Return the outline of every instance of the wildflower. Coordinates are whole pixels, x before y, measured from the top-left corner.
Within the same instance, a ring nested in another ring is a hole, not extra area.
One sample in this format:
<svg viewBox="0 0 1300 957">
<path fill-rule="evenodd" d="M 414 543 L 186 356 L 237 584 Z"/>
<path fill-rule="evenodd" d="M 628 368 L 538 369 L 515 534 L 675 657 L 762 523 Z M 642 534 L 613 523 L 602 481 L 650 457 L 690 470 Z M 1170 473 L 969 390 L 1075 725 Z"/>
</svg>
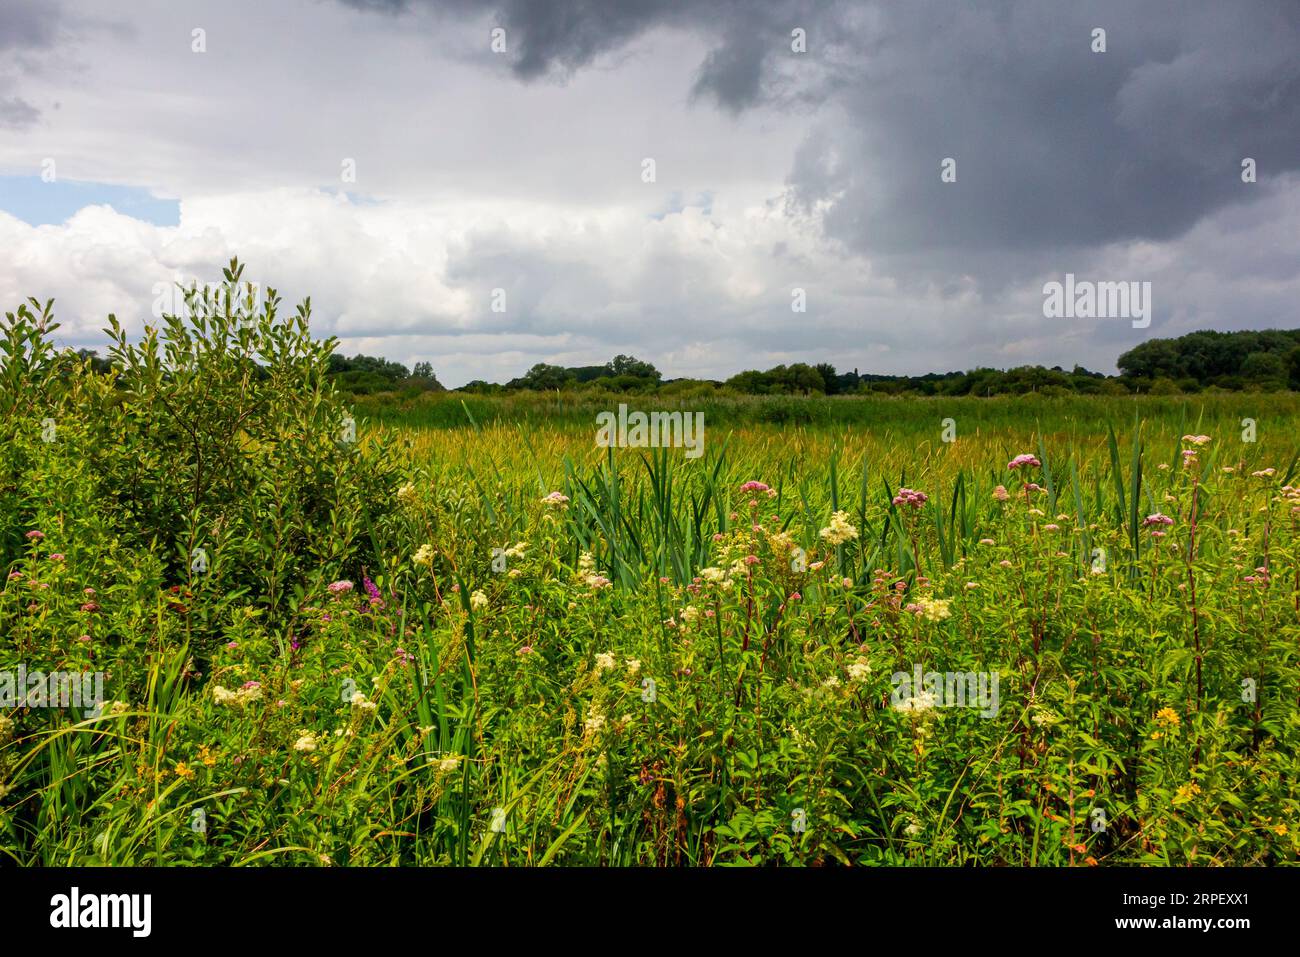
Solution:
<svg viewBox="0 0 1300 957">
<path fill-rule="evenodd" d="M 1155 714 L 1155 721 L 1163 727 L 1178 727 L 1180 723 L 1180 718 L 1177 712 L 1171 708 L 1167 707 L 1161 709 Z"/>
<path fill-rule="evenodd" d="M 461 760 L 459 756 L 450 756 L 440 759 L 437 763 L 437 770 L 441 773 L 448 773 L 455 770 L 458 767 Z"/>
<path fill-rule="evenodd" d="M 984 538 L 979 540 L 979 544 L 984 545 L 992 545 L 996 544 L 994 539 L 988 538 Z"/>
<path fill-rule="evenodd" d="M 587 733 L 593 734 L 599 731 L 604 725 L 606 720 L 604 715 L 600 711 L 593 707 L 584 722 L 584 727 Z"/>
<path fill-rule="evenodd" d="M 820 531 L 819 536 L 833 546 L 838 546 L 848 541 L 858 539 L 858 529 L 849 523 L 847 513 L 843 511 L 837 511 L 831 515 L 830 525 Z"/>
<path fill-rule="evenodd" d="M 470 605 L 472 609 L 477 610 L 481 609 L 487 606 L 489 602 L 485 593 L 481 590 L 477 590 L 472 593 L 470 600 Z"/>
<path fill-rule="evenodd" d="M 741 493 L 756 492 L 766 492 L 770 491 L 769 486 L 764 483 L 757 481 L 749 481 L 740 486 Z"/>
<path fill-rule="evenodd" d="M 351 697 L 350 702 L 352 706 L 364 712 L 377 712 L 378 704 L 369 700 L 363 692 L 357 691 Z"/>
<path fill-rule="evenodd" d="M 640 672 L 641 667 L 641 663 L 639 659 L 629 658 L 625 662 L 628 673 L 634 675 Z"/>
<path fill-rule="evenodd" d="M 913 819 L 904 829 L 904 834 L 909 837 L 915 837 L 922 833 L 923 829 L 921 824 Z"/>
<path fill-rule="evenodd" d="M 601 653 L 596 655 L 595 664 L 595 668 L 598 673 L 608 670 L 612 670 L 615 666 L 615 659 L 612 653 Z"/>
<path fill-rule="evenodd" d="M 950 607 L 950 601 L 945 599 L 937 599 L 922 595 L 915 602 L 909 604 L 905 610 L 913 611 L 920 616 L 931 622 L 937 622 L 949 618 L 951 614 Z"/>
<path fill-rule="evenodd" d="M 688 606 L 680 612 L 679 616 L 682 621 L 687 623 L 691 623 L 697 620 L 699 615 L 698 609 L 694 606 Z"/>
<path fill-rule="evenodd" d="M 353 582 L 346 580 L 338 580 L 328 585 L 327 589 L 331 594 L 336 595 L 347 593 L 353 590 Z"/>
<path fill-rule="evenodd" d="M 700 578 L 706 582 L 717 583 L 721 582 L 725 579 L 726 575 L 725 571 L 716 567 L 707 567 L 700 570 Z"/>
<path fill-rule="evenodd" d="M 566 509 L 570 500 L 567 496 L 558 491 L 553 491 L 540 500 L 542 503 L 556 507 L 562 510 Z"/>
<path fill-rule="evenodd" d="M 40 541 L 45 537 L 44 533 L 38 530 L 33 529 L 25 533 L 25 537 L 30 541 Z"/>
<path fill-rule="evenodd" d="M 49 560 L 53 562 L 60 563 L 65 561 L 65 555 L 62 553 L 53 553 L 49 556 Z"/>
<path fill-rule="evenodd" d="M 1206 435 L 1183 435 L 1182 440 L 1197 446 L 1201 446 L 1208 443 L 1212 440 L 1210 436 Z"/>
<path fill-rule="evenodd" d="M 991 494 L 998 502 L 1004 502 L 1008 500 L 1010 496 L 1004 485 L 997 485 Z"/>
<path fill-rule="evenodd" d="M 319 742 L 317 738 L 312 732 L 306 730 L 302 730 L 293 745 L 293 750 L 305 753 L 315 751 Z"/>
<path fill-rule="evenodd" d="M 1162 513 L 1157 512 L 1146 517 L 1141 524 L 1142 527 L 1159 526 L 1169 526 L 1174 524 L 1174 519 Z"/>
<path fill-rule="evenodd" d="M 212 692 L 214 703 L 218 705 L 226 705 L 237 708 L 243 708 L 248 704 L 261 698 L 262 694 L 260 686 L 257 682 L 249 682 L 237 690 L 232 691 L 220 685 L 214 685 Z"/>
<path fill-rule="evenodd" d="M 844 589 L 849 589 L 853 587 L 853 579 L 846 577 L 842 579 L 841 584 Z"/>
<path fill-rule="evenodd" d="M 847 672 L 851 681 L 855 683 L 864 683 L 872 671 L 868 660 L 864 657 L 860 657 L 848 665 Z"/>
<path fill-rule="evenodd" d="M 529 645 L 525 645 L 518 649 L 517 653 L 521 655 L 528 655 L 533 653 L 533 648 Z"/>
<path fill-rule="evenodd" d="M 838 677 L 834 675 L 831 675 L 822 682 L 822 687 L 832 690 L 840 686 L 840 681 Z"/>
<path fill-rule="evenodd" d="M 1189 782 L 1179 787 L 1173 799 L 1173 803 L 1178 804 L 1186 803 L 1190 801 L 1196 796 L 1200 794 L 1201 790 L 1195 782 Z"/>
<path fill-rule="evenodd" d="M 436 552 L 430 544 L 422 544 L 413 555 L 412 562 L 418 566 L 431 566 Z"/>
<path fill-rule="evenodd" d="M 584 583 L 596 590 L 611 586 L 610 580 L 597 572 L 594 558 L 590 553 L 582 552 L 579 558 L 579 567 L 578 571 L 579 577 Z"/>
<path fill-rule="evenodd" d="M 1054 523 L 1048 523 L 1043 526 L 1044 531 L 1054 532 L 1059 530 L 1060 526 Z"/>
<path fill-rule="evenodd" d="M 1061 719 L 1055 713 L 1045 708 L 1037 707 L 1034 711 L 1033 715 L 1031 719 L 1034 724 L 1040 727 L 1047 727 L 1056 723 Z"/>
<path fill-rule="evenodd" d="M 906 505 L 915 508 L 919 508 L 928 501 L 928 497 L 925 493 L 906 488 L 900 488 L 891 503 L 896 506 Z"/>
<path fill-rule="evenodd" d="M 1276 471 L 1274 468 L 1265 468 L 1265 469 L 1254 471 L 1251 473 L 1253 477 L 1270 477 L 1274 475 Z"/>
<path fill-rule="evenodd" d="M 176 776 L 186 779 L 194 777 L 196 772 L 192 769 L 183 761 L 177 763 L 174 769 Z"/>
<path fill-rule="evenodd" d="M 503 552 L 507 557 L 516 558 L 524 558 L 526 549 L 530 546 L 525 542 L 519 542 L 508 548 Z"/>
<path fill-rule="evenodd" d="M 1008 463 L 1007 468 L 1010 470 L 1016 470 L 1024 466 L 1041 467 L 1041 461 L 1033 455 L 1028 453 L 1024 453 L 1016 456 Z"/>
<path fill-rule="evenodd" d="M 894 706 L 898 711 L 913 713 L 923 713 L 932 709 L 936 703 L 936 698 L 931 692 L 921 691 L 917 695 L 900 700 Z"/>
<path fill-rule="evenodd" d="M 398 503 L 405 507 L 410 507 L 415 503 L 418 497 L 417 491 L 414 485 L 408 482 L 400 487 L 397 491 L 396 496 Z"/>
</svg>

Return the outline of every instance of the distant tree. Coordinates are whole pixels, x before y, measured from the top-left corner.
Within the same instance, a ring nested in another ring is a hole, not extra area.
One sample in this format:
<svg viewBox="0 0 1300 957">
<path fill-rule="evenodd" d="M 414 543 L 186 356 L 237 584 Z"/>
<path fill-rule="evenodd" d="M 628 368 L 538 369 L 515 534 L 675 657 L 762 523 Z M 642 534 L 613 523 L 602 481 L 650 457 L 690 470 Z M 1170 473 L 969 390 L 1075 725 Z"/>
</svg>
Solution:
<svg viewBox="0 0 1300 957">
<path fill-rule="evenodd" d="M 821 378 L 823 383 L 823 389 L 828 396 L 838 394 L 842 391 L 841 378 L 837 373 L 835 367 L 828 363 L 819 363 L 814 368 Z"/>
<path fill-rule="evenodd" d="M 520 379 L 516 379 L 507 384 L 507 388 L 521 388 L 542 391 L 551 391 L 560 389 L 577 380 L 569 370 L 559 366 L 542 363 L 537 363 Z"/>
<path fill-rule="evenodd" d="M 661 374 L 651 363 L 639 360 L 634 357 L 620 354 L 608 363 L 605 368 L 606 374 L 613 377 L 630 376 L 641 379 L 660 380 Z"/>
<path fill-rule="evenodd" d="M 1285 387 L 1288 379 L 1288 371 L 1287 362 L 1283 355 L 1277 352 L 1260 352 L 1250 353 L 1242 363 L 1241 374 L 1246 380 L 1253 383 L 1270 385 L 1277 388 Z"/>
</svg>

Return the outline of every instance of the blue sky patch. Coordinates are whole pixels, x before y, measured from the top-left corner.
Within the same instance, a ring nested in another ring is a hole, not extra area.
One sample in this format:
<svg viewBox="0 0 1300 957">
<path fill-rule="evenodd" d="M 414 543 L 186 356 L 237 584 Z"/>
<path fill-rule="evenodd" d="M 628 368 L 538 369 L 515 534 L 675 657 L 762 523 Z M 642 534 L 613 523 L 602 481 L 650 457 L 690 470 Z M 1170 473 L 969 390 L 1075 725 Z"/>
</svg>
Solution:
<svg viewBox="0 0 1300 957">
<path fill-rule="evenodd" d="M 155 198 L 147 189 L 91 182 L 60 180 L 46 183 L 37 175 L 27 176 L 0 176 L 0 209 L 33 226 L 62 224 L 83 207 L 95 205 L 108 205 L 121 214 L 159 226 L 177 226 L 179 222 L 179 201 Z"/>
</svg>

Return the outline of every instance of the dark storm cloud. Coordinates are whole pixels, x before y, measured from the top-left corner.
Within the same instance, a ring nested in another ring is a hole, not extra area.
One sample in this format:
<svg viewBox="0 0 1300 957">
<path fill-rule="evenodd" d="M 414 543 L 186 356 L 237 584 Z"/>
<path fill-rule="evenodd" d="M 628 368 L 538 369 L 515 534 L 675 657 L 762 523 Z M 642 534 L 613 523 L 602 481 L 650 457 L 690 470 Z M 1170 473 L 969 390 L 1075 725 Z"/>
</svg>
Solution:
<svg viewBox="0 0 1300 957">
<path fill-rule="evenodd" d="M 850 120 L 808 141 L 791 178 L 792 196 L 805 206 L 827 202 L 826 230 L 855 249 L 891 252 L 991 247 L 1029 251 L 1045 245 L 1085 247 L 1125 239 L 1165 239 L 1182 233 L 1208 212 L 1253 195 L 1240 178 L 1242 157 L 1255 157 L 1264 180 L 1300 166 L 1300 6 L 1281 0 L 1233 6 L 1177 3 L 1101 4 L 1085 8 L 1010 2 L 983 6 L 978 14 L 939 3 L 884 4 L 855 71 L 861 81 L 843 90 L 838 102 Z M 957 182 L 941 183 L 940 163 L 949 156 L 957 161 Z M 1095 54 L 1090 47 L 1093 27 L 1106 28 L 1107 51 Z"/>
<path fill-rule="evenodd" d="M 396 14 L 425 9 L 462 15 L 492 13 L 509 34 L 514 73 L 525 81 L 555 75 L 561 77 L 591 64 L 598 55 L 618 50 L 651 28 L 666 26 L 685 28 L 706 36 L 713 48 L 700 66 L 694 93 L 715 98 L 723 106 L 735 112 L 760 101 L 765 64 L 776 49 L 788 48 L 790 29 L 826 15 L 832 4 L 810 0 L 778 0 L 760 4 L 743 0 L 570 0 L 502 0 L 340 0 L 347 5 L 360 9 Z"/>
<path fill-rule="evenodd" d="M 1114 0 L 1068 5 L 1026 0 L 999 0 L 973 5 L 931 0 L 876 4 L 658 0 L 345 0 L 355 7 L 394 11 L 428 7 L 454 13 L 493 12 L 512 37 L 515 73 L 523 80 L 575 71 L 658 25 L 690 29 L 711 45 L 695 79 L 694 92 L 735 113 L 773 99 L 780 80 L 807 70 L 801 97 L 817 99 L 834 112 L 804 144 L 789 178 L 790 199 L 797 207 L 823 209 L 825 230 L 852 250 L 880 254 L 1012 251 L 1029 256 L 1046 246 L 1082 249 L 1125 239 L 1164 239 L 1179 235 L 1208 213 L 1247 196 L 1239 174 L 1244 156 L 1257 160 L 1261 184 L 1300 165 L 1300 2 L 1260 0 L 1236 4 Z M 793 64 L 788 49 L 792 24 L 809 30 L 808 52 Z M 957 183 L 940 183 L 940 162 L 948 156 L 957 161 Z M 1106 53 L 1091 51 L 1094 27 L 1106 29 Z"/>
</svg>

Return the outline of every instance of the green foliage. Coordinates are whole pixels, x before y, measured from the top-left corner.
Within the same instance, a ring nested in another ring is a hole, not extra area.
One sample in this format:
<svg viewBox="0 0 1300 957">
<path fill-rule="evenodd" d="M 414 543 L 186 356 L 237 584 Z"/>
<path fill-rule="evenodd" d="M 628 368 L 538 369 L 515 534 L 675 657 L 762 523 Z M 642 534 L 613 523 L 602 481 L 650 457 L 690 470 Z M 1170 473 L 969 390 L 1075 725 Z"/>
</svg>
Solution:
<svg viewBox="0 0 1300 957">
<path fill-rule="evenodd" d="M 1229 388 L 1241 388 L 1237 381 L 1284 383 L 1288 375 L 1287 361 L 1294 350 L 1300 347 L 1300 330 L 1239 331 L 1227 333 L 1208 330 L 1191 333 L 1175 339 L 1155 339 L 1147 341 L 1122 354 L 1116 362 L 1124 376 L 1134 379 L 1147 380 L 1163 377 L 1171 379 L 1191 378 L 1206 384 L 1216 384 Z"/>
<path fill-rule="evenodd" d="M 621 391 L 377 398 L 350 438 L 326 342 L 310 338 L 308 303 L 285 319 L 273 292 L 261 307 L 239 297 L 241 268 L 232 262 L 223 293 L 198 296 L 136 342 L 111 320 L 110 371 L 51 347 L 51 306 L 9 313 L 0 347 L 0 516 L 5 566 L 0 602 L 0 668 L 104 672 L 107 707 L 0 709 L 0 855 L 20 864 L 1023 865 L 1294 863 L 1300 853 L 1297 690 L 1300 685 L 1300 493 L 1296 493 L 1298 398 L 1289 396 L 954 398 L 740 396 L 695 385 L 664 401 L 706 413 L 706 455 L 689 461 L 677 449 L 593 449 L 594 415 Z M 923 670 L 998 676 L 998 707 L 897 706 L 895 676 Z M 956 441 L 939 440 L 944 417 L 956 420 Z M 1024 451 L 1038 464 L 1007 465 Z"/>
</svg>

